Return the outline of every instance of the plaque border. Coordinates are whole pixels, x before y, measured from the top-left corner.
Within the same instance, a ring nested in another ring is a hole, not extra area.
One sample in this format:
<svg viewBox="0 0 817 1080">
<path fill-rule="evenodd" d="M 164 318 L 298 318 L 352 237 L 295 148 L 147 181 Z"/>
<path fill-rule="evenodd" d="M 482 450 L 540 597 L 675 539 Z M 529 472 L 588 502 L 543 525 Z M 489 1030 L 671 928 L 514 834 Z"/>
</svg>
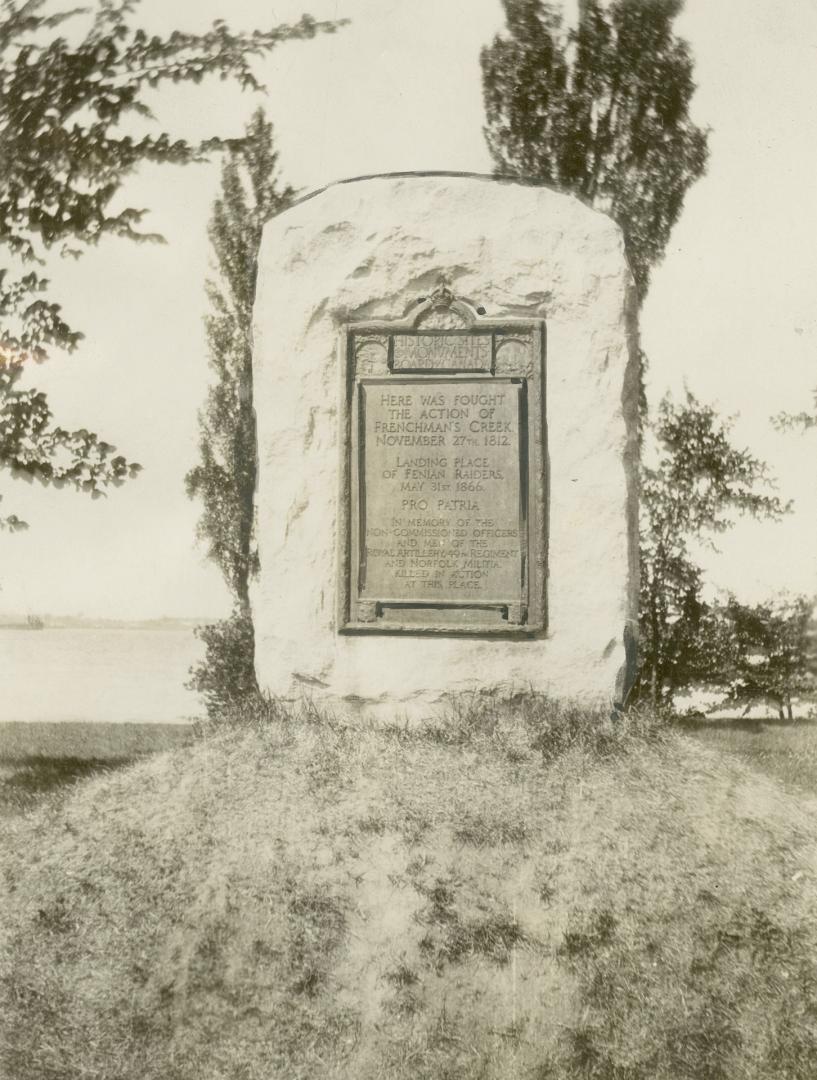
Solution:
<svg viewBox="0 0 817 1080">
<path fill-rule="evenodd" d="M 548 543 L 548 503 L 546 399 L 546 319 L 486 315 L 442 285 L 429 298 L 421 298 L 403 318 L 350 321 L 340 327 L 338 347 L 341 376 L 341 399 L 339 416 L 340 454 L 337 544 L 337 631 L 344 634 L 395 634 L 530 638 L 545 633 L 547 620 L 546 590 Z M 454 603 L 441 601 L 393 602 L 357 598 L 357 565 L 360 541 L 360 490 L 358 480 L 362 467 L 363 441 L 360 437 L 359 387 L 363 381 L 388 382 L 393 374 L 395 382 L 432 383 L 436 381 L 493 382 L 497 379 L 521 382 L 527 422 L 519 425 L 526 452 L 524 463 L 520 452 L 520 504 L 527 520 L 527 533 L 522 542 L 525 582 L 517 602 L 492 606 L 479 599 Z M 470 335 L 475 332 L 491 335 L 491 370 L 449 367 L 437 369 L 392 368 L 393 338 L 395 334 Z M 530 337 L 531 347 L 527 360 L 498 366 L 497 345 L 523 334 Z M 366 337 L 383 354 L 368 362 L 366 371 L 357 371 L 357 338 Z M 461 321 L 454 327 L 420 326 L 424 316 L 447 312 Z M 400 617 L 408 609 L 414 618 Z"/>
</svg>

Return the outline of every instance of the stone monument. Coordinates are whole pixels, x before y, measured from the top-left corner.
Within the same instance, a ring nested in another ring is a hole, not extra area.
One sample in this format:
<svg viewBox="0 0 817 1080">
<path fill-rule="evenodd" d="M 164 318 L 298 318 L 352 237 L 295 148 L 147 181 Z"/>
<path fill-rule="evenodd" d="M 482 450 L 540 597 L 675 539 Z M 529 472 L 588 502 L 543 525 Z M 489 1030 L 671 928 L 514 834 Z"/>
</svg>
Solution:
<svg viewBox="0 0 817 1080">
<path fill-rule="evenodd" d="M 449 694 L 489 687 L 538 691 L 595 702 L 622 700 L 631 678 L 637 601 L 637 371 L 633 288 L 619 229 L 609 218 L 551 189 L 477 176 L 437 174 L 374 177 L 339 183 L 302 200 L 265 226 L 255 311 L 254 390 L 258 429 L 257 534 L 261 569 L 252 596 L 258 678 L 263 688 L 285 699 L 308 696 L 340 713 L 362 713 L 396 720 L 439 714 Z"/>
</svg>

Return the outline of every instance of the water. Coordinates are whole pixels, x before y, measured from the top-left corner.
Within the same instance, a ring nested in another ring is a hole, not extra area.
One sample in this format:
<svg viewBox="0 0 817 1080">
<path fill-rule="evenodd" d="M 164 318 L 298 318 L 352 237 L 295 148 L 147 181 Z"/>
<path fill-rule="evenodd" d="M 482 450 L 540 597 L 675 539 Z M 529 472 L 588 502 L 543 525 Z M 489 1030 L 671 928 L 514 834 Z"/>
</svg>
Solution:
<svg viewBox="0 0 817 1080">
<path fill-rule="evenodd" d="M 0 721 L 173 722 L 195 718 L 203 713 L 199 696 L 184 688 L 190 666 L 202 658 L 203 647 L 190 630 L 142 629 L 59 629 L 25 630 L 0 629 Z"/>
</svg>

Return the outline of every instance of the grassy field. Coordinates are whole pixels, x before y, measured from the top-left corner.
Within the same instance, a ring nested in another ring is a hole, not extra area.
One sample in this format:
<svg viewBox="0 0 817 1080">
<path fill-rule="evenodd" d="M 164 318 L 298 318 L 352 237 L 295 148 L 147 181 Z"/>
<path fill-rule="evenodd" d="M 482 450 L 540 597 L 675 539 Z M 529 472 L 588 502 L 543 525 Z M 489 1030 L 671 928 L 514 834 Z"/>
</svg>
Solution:
<svg viewBox="0 0 817 1080">
<path fill-rule="evenodd" d="M 488 699 L 414 733 L 283 717 L 242 732 L 226 732 L 76 784 L 65 797 L 8 818 L 0 888 L 4 916 L 0 944 L 0 1073 L 12 1080 L 324 1080 L 813 1080 L 817 1058 L 817 850 L 813 826 L 814 806 L 726 755 L 636 717 L 615 727 L 602 715 L 530 701 L 503 707 Z"/>
<path fill-rule="evenodd" d="M 784 721 L 773 719 L 755 720 L 725 719 L 700 723 L 690 729 L 693 736 L 705 746 L 735 755 L 751 767 L 783 783 L 793 792 L 804 792 L 810 795 L 817 795 L 817 720 Z"/>
<path fill-rule="evenodd" d="M 115 769 L 119 769 L 149 754 L 182 746 L 193 740 L 192 728 L 187 724 L 67 723 L 8 723 L 0 723 L 0 818 L 31 809 L 46 800 L 64 797 L 75 782 Z"/>
</svg>

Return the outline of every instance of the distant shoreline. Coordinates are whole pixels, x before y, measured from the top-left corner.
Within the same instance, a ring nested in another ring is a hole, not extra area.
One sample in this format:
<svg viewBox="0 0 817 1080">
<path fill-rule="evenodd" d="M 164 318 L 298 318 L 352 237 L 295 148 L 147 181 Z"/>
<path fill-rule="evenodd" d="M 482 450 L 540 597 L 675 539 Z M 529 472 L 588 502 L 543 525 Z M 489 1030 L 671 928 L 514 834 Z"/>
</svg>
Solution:
<svg viewBox="0 0 817 1080">
<path fill-rule="evenodd" d="M 199 626 L 216 621 L 217 617 L 185 618 L 164 618 L 129 620 L 88 618 L 80 617 L 42 615 L 37 618 L 42 623 L 33 626 L 28 616 L 13 615 L 0 616 L 0 630 L 29 631 L 33 633 L 42 630 L 64 629 L 79 630 L 139 630 L 190 631 Z"/>
</svg>

